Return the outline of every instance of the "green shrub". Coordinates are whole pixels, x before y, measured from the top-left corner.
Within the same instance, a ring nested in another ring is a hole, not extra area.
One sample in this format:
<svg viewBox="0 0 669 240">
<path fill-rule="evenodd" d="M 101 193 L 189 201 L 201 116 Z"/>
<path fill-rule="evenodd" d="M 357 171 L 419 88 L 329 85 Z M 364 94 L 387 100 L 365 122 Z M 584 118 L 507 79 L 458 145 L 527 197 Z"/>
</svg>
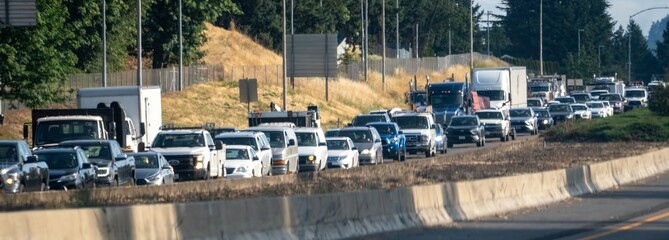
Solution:
<svg viewBox="0 0 669 240">
<path fill-rule="evenodd" d="M 665 87 L 661 87 L 654 91 L 653 92 L 650 96 L 648 103 L 649 109 L 654 112 L 660 115 L 665 116 L 669 116 L 669 88 Z"/>
</svg>

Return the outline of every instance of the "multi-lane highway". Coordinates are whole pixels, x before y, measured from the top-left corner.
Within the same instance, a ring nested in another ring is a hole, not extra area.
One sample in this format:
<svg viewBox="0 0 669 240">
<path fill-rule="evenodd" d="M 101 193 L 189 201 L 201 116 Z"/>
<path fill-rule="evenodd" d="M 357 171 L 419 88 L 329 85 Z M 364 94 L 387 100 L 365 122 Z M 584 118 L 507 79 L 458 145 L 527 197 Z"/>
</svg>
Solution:
<svg viewBox="0 0 669 240">
<path fill-rule="evenodd" d="M 483 219 L 477 221 L 453 223 L 442 227 L 415 229 L 397 232 L 392 232 L 371 236 L 363 237 L 363 239 L 491 239 L 581 239 L 585 240 L 598 239 L 669 239 L 669 172 L 664 174 L 611 191 L 574 198 L 567 201 L 539 208 L 535 208 L 502 216 L 496 216 Z"/>
</svg>

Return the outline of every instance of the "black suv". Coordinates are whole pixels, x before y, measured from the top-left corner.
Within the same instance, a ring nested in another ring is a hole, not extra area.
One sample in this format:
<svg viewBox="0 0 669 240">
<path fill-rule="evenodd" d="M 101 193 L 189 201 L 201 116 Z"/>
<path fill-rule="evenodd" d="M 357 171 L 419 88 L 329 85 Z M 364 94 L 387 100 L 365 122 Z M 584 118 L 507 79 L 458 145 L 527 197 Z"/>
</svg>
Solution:
<svg viewBox="0 0 669 240">
<path fill-rule="evenodd" d="M 96 170 L 88 160 L 84 151 L 78 147 L 74 148 L 57 148 L 43 149 L 35 151 L 34 154 L 38 157 L 39 161 L 43 161 L 48 165 L 50 178 L 49 183 L 50 189 L 72 189 L 95 188 Z"/>
<path fill-rule="evenodd" d="M 134 185 L 136 178 L 135 171 L 136 167 L 134 158 L 123 153 L 118 143 L 114 140 L 72 140 L 70 141 L 65 141 L 60 143 L 59 146 L 64 147 L 72 147 L 77 146 L 84 150 L 90 162 L 97 166 L 97 184 L 115 186 L 126 184 Z"/>
<path fill-rule="evenodd" d="M 481 147 L 485 146 L 485 132 L 483 124 L 479 120 L 478 116 L 474 115 L 466 115 L 464 116 L 454 116 L 451 120 L 450 124 L 446 130 L 447 139 L 448 143 L 447 144 L 449 148 L 452 148 L 454 144 L 472 143 L 476 143 L 477 147 Z"/>
</svg>

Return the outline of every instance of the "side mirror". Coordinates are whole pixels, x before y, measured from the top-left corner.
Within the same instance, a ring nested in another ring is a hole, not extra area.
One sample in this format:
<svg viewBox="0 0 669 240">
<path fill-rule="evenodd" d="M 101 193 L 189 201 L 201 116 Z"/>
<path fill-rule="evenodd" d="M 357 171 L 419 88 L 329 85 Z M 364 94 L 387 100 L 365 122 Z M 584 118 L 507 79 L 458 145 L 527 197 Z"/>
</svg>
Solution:
<svg viewBox="0 0 669 240">
<path fill-rule="evenodd" d="M 375 142 L 381 142 L 381 139 L 376 139 Z"/>
<path fill-rule="evenodd" d="M 122 161 L 127 159 L 128 158 L 127 154 L 122 154 L 115 158 L 116 161 Z"/>
<path fill-rule="evenodd" d="M 216 140 L 215 143 L 215 149 L 218 150 L 222 150 L 224 147 L 224 145 L 222 141 L 218 140 Z"/>
<path fill-rule="evenodd" d="M 25 163 L 34 163 L 39 161 L 38 157 L 36 156 L 28 156 L 26 160 L 25 159 Z"/>
<path fill-rule="evenodd" d="M 163 169 L 166 170 L 170 170 L 173 168 L 169 165 L 165 165 L 161 168 Z"/>
<path fill-rule="evenodd" d="M 253 161 L 259 161 L 260 159 L 259 160 L 258 156 L 254 156 L 253 159 Z"/>
<path fill-rule="evenodd" d="M 146 133 L 146 123 L 142 122 L 139 126 L 140 136 L 144 136 Z"/>
<path fill-rule="evenodd" d="M 261 150 L 263 151 L 267 151 L 272 149 L 269 147 L 262 147 Z"/>
<path fill-rule="evenodd" d="M 296 144 L 294 139 L 290 139 L 288 143 L 288 146 L 295 146 Z"/>
<path fill-rule="evenodd" d="M 147 149 L 146 144 L 143 142 L 139 142 L 141 143 L 138 143 L 137 151 L 140 152 L 145 152 Z"/>
<path fill-rule="evenodd" d="M 354 146 L 355 147 L 350 148 L 353 150 L 358 150 L 358 148 Z"/>
<path fill-rule="evenodd" d="M 92 164 L 90 163 L 83 163 L 82 166 L 83 169 L 88 169 L 92 168 Z"/>
<path fill-rule="evenodd" d="M 405 133 L 401 130 L 397 132 L 399 133 L 398 134 L 402 135 L 403 134 Z"/>
<path fill-rule="evenodd" d="M 431 129 L 436 129 L 437 128 L 436 124 L 432 124 L 430 128 Z"/>
<path fill-rule="evenodd" d="M 319 146 L 327 146 L 327 143 L 326 142 L 323 142 L 319 143 Z"/>
</svg>

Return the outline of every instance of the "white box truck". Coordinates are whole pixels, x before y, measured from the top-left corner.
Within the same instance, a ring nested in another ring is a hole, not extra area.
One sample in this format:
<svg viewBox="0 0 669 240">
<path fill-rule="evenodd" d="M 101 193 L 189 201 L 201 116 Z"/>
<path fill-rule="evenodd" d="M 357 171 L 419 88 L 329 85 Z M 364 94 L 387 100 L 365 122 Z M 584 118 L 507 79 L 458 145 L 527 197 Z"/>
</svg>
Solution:
<svg viewBox="0 0 669 240">
<path fill-rule="evenodd" d="M 135 86 L 125 86 L 121 87 L 91 88 L 79 88 L 77 97 L 79 108 L 97 108 L 100 103 L 109 106 L 114 102 L 118 103 L 125 111 L 128 119 L 131 123 L 126 131 L 125 129 L 128 146 L 121 146 L 128 150 L 137 151 L 137 146 L 139 142 L 143 142 L 147 144 L 151 143 L 160 130 L 162 123 L 161 90 L 159 86 L 147 86 L 143 87 Z"/>
<path fill-rule="evenodd" d="M 477 68 L 472 70 L 472 77 L 471 90 L 476 92 L 479 97 L 488 97 L 490 101 L 490 107 L 494 109 L 507 109 L 512 108 L 527 107 L 527 76 L 525 67 L 506 67 L 502 68 Z"/>
</svg>

